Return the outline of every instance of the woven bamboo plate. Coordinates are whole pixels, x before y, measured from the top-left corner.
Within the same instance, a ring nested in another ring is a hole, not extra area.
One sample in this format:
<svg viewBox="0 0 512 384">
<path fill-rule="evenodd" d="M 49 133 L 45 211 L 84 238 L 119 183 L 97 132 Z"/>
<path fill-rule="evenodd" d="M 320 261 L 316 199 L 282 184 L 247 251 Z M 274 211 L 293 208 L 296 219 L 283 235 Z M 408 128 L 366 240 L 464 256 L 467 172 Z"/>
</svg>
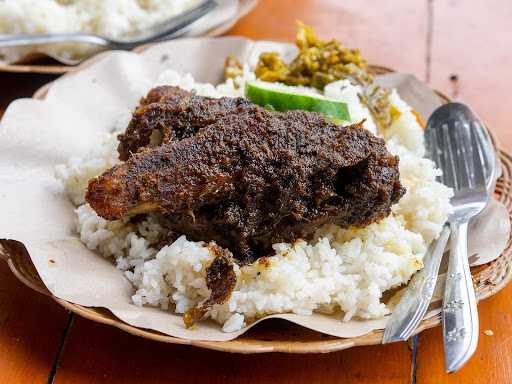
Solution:
<svg viewBox="0 0 512 384">
<path fill-rule="evenodd" d="M 121 321 L 105 309 L 84 307 L 58 298 L 52 295 L 42 282 L 24 246 L 16 241 L 5 241 L 0 246 L 0 259 L 4 259 L 15 276 L 22 282 L 36 291 L 51 297 L 66 309 L 90 320 L 116 327 L 134 335 L 161 342 L 190 345 L 215 350 L 239 353 L 258 353 L 275 352 L 298 353 L 324 353 L 337 351 L 357 346 L 381 344 L 384 331 L 376 330 L 362 336 L 350 338 L 339 338 L 322 334 L 281 320 L 272 319 L 258 324 L 246 333 L 234 340 L 219 342 L 187 340 L 169 336 L 155 331 L 134 327 Z M 477 300 L 482 300 L 502 290 L 512 278 L 512 244 L 510 238 L 502 255 L 492 262 L 472 269 L 472 274 Z M 503 173 L 497 183 L 495 194 L 496 199 L 504 204 L 512 218 L 512 156 L 503 150 L 499 150 Z M 441 324 L 440 315 L 422 321 L 415 333 L 418 333 Z M 35 93 L 34 98 L 43 100 L 51 84 L 50 82 Z M 393 72 L 393 70 L 380 66 L 371 66 L 371 71 L 375 74 L 383 74 Z M 437 92 L 444 102 L 448 102 L 449 98 Z M 493 135 L 494 144 L 499 148 Z M 92 64 L 90 59 L 85 65 Z"/>
</svg>

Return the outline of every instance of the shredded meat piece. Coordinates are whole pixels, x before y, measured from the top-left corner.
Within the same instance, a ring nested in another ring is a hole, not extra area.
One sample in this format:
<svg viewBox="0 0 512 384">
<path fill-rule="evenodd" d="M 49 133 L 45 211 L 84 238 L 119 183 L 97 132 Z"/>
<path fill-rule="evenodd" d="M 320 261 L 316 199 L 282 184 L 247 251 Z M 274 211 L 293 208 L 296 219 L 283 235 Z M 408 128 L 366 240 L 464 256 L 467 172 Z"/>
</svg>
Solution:
<svg viewBox="0 0 512 384">
<path fill-rule="evenodd" d="M 208 299 L 196 307 L 186 312 L 183 317 L 185 325 L 188 328 L 198 321 L 216 304 L 223 304 L 230 298 L 231 294 L 235 287 L 237 281 L 233 263 L 233 258 L 231 253 L 225 249 L 223 249 L 214 243 L 209 244 L 209 250 L 215 254 L 215 258 L 207 269 L 206 276 L 206 283 L 208 288 L 211 292 Z"/>
</svg>

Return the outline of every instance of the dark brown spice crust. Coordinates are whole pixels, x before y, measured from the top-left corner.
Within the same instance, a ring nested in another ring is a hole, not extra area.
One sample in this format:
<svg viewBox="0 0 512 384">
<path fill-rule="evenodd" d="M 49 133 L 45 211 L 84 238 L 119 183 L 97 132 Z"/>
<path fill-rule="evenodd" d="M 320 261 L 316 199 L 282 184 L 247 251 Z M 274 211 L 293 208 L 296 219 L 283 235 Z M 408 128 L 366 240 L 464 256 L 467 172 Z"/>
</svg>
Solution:
<svg viewBox="0 0 512 384">
<path fill-rule="evenodd" d="M 342 226 L 364 226 L 388 216 L 392 206 L 405 193 L 399 182 L 398 159 L 386 150 L 385 143 L 358 124 L 342 127 L 326 120 L 320 114 L 302 111 L 270 112 L 241 98 L 215 99 L 197 96 L 177 88 L 167 87 L 152 91 L 143 101 L 141 116 L 136 112 L 125 134 L 120 137 L 120 154 L 127 160 L 90 181 L 86 199 L 100 216 L 111 220 L 138 213 L 158 212 L 165 215 L 169 228 L 194 240 L 214 241 L 221 246 L 230 249 L 238 261 L 245 263 L 272 254 L 272 243 L 292 242 L 298 238 L 306 238 L 323 224 L 332 223 Z M 156 147 L 145 147 L 154 129 L 161 131 L 161 140 Z"/>
</svg>

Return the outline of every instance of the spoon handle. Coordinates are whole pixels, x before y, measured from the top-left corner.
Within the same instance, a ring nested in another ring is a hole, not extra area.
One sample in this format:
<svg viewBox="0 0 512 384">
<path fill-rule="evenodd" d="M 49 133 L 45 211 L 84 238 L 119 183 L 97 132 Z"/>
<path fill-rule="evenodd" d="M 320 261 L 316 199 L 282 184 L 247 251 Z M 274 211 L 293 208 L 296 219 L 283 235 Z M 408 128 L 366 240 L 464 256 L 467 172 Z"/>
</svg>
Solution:
<svg viewBox="0 0 512 384">
<path fill-rule="evenodd" d="M 467 255 L 467 248 L 468 220 L 461 222 L 455 221 L 451 223 L 451 252 L 446 281 L 446 285 L 442 311 L 445 358 L 445 365 L 447 372 L 455 372 L 465 364 L 473 354 L 476 349 L 478 338 L 479 326 L 476 299 Z"/>
<path fill-rule="evenodd" d="M 111 43 L 105 39 L 99 36 L 77 33 L 63 33 L 61 34 L 43 34 L 31 35 L 27 34 L 7 35 L 0 35 L 0 48 L 26 46 L 52 44 L 59 43 L 83 43 L 103 46 L 107 46 Z"/>
</svg>

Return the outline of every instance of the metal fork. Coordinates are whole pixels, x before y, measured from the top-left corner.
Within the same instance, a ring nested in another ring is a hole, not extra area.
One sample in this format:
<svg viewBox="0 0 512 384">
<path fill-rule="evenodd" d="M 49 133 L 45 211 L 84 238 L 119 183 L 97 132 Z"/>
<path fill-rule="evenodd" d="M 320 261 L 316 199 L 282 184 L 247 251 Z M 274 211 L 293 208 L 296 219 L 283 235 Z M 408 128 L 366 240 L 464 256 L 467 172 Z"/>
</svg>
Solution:
<svg viewBox="0 0 512 384">
<path fill-rule="evenodd" d="M 450 227 L 447 223 L 443 228 L 441 234 L 430 246 L 423 259 L 425 267 L 413 276 L 388 322 L 383 337 L 383 343 L 387 343 L 406 340 L 412 336 L 426 313 L 432 297 L 437 279 L 440 264 L 450 233 Z M 494 192 L 499 165 L 496 159 L 492 142 L 486 130 L 472 114 L 467 114 L 467 107 L 454 103 L 436 109 L 429 119 L 425 131 L 425 135 L 427 151 L 427 156 L 435 162 L 438 168 L 442 167 L 437 152 L 444 149 L 438 147 L 437 132 L 441 130 L 443 125 L 457 120 L 464 124 L 475 124 L 479 126 L 478 133 L 486 154 L 484 168 L 487 190 L 490 195 Z M 439 181 L 443 182 L 441 176 Z"/>
<path fill-rule="evenodd" d="M 92 34 L 78 33 L 38 34 L 30 35 L 25 34 L 9 35 L 0 35 L 0 48 L 62 43 L 82 43 L 100 46 L 104 49 L 116 49 L 129 50 L 137 46 L 152 42 L 165 37 L 169 37 L 173 36 L 190 24 L 202 17 L 211 10 L 217 6 L 216 0 L 205 0 L 196 6 L 151 27 L 136 37 L 121 39 L 114 39 Z"/>
<path fill-rule="evenodd" d="M 491 143 L 487 140 L 485 128 L 464 104 L 452 103 L 441 107 L 446 115 L 444 124 L 438 129 L 431 131 L 433 141 L 437 142 L 437 150 L 433 155 L 436 162 L 443 171 L 442 182 L 455 190 L 452 200 L 453 210 L 448 219 L 451 232 L 451 247 L 442 312 L 446 372 L 454 372 L 461 368 L 473 354 L 477 346 L 479 329 L 476 299 L 467 254 L 467 235 L 469 220 L 484 209 L 490 197 L 486 181 L 486 168 L 490 173 L 490 177 L 494 178 L 495 167 L 489 167 L 485 164 L 495 164 L 494 152 L 490 148 Z"/>
</svg>

